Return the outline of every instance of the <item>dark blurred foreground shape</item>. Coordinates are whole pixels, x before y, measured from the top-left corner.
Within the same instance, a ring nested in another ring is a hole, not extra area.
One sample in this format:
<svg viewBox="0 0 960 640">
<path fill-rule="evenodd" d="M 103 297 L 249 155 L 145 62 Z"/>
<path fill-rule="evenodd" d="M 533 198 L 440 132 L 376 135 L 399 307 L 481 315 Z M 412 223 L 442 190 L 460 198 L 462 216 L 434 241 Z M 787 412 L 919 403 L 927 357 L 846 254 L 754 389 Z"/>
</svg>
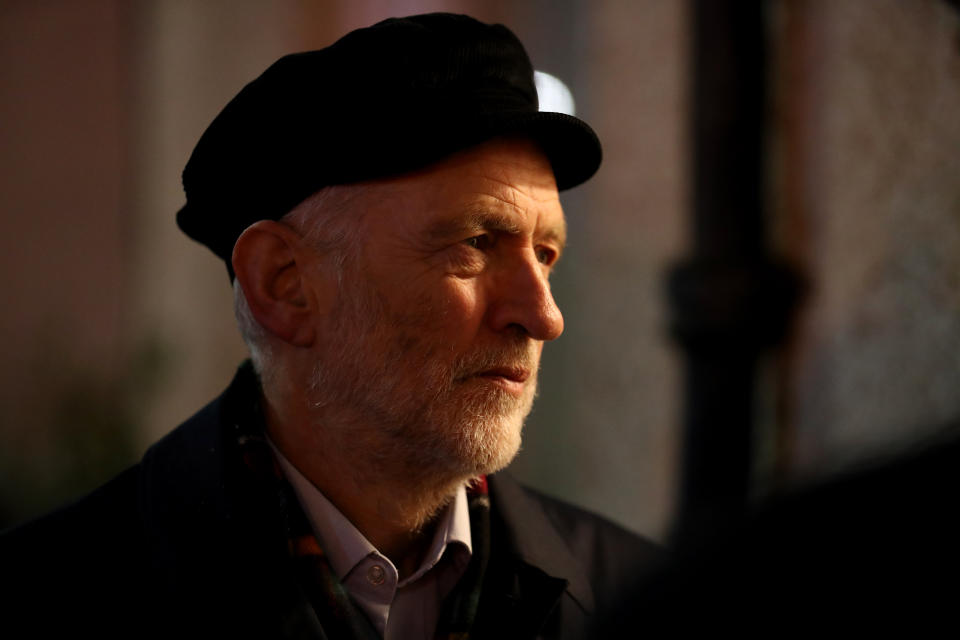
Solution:
<svg viewBox="0 0 960 640">
<path fill-rule="evenodd" d="M 686 633 L 732 633 L 736 637 L 790 637 L 840 633 L 905 633 L 910 637 L 955 637 L 960 628 L 956 612 L 960 583 L 960 520 L 957 516 L 957 489 L 960 485 L 960 423 L 946 429 L 951 436 L 936 444 L 893 461 L 849 472 L 833 480 L 784 495 L 735 522 L 722 519 L 703 527 L 698 539 L 688 538 L 684 547 L 676 550 L 673 566 L 654 579 L 639 583 L 635 592 L 624 598 L 622 609 L 606 620 L 597 638 L 622 627 L 642 611 L 651 629 L 681 638 Z"/>
</svg>

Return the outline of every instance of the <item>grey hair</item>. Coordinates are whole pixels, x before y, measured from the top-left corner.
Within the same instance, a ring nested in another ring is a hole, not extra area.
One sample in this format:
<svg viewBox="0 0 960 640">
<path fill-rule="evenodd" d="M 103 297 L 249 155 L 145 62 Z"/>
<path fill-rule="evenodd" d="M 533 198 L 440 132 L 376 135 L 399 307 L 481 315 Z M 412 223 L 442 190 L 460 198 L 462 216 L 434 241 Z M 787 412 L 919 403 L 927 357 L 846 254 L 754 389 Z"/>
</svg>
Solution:
<svg viewBox="0 0 960 640">
<path fill-rule="evenodd" d="M 359 255 L 363 211 L 351 206 L 364 189 L 362 185 L 337 185 L 321 189 L 303 201 L 282 217 L 279 221 L 300 233 L 307 244 L 318 253 L 327 255 L 326 267 L 335 269 L 337 280 L 341 281 L 345 266 Z M 253 314 L 239 280 L 235 278 L 233 283 L 234 311 L 240 333 L 248 347 L 254 367 L 264 382 L 272 374 L 275 362 L 276 340 L 257 320 Z"/>
</svg>

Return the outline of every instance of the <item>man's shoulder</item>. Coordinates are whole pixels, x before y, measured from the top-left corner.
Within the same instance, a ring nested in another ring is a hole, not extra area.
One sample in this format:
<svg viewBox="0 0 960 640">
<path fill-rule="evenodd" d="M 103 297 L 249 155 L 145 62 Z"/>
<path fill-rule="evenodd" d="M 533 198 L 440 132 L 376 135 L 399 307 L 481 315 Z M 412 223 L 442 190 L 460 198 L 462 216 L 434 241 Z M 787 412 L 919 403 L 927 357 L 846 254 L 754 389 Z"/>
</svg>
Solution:
<svg viewBox="0 0 960 640">
<path fill-rule="evenodd" d="M 179 481 L 178 475 L 196 474 L 209 460 L 193 459 L 218 454 L 217 447 L 209 445 L 216 437 L 218 398 L 203 408 L 148 449 L 142 460 L 124 470 L 103 484 L 69 503 L 41 516 L 0 532 L 0 556 L 5 560 L 26 551 L 37 550 L 50 557 L 68 551 L 72 558 L 83 556 L 79 551 L 96 549 L 111 550 L 114 557 L 128 545 L 117 542 L 125 542 L 143 534 L 145 482 L 154 492 L 158 489 L 172 491 L 171 482 Z"/>
<path fill-rule="evenodd" d="M 61 555 L 68 555 L 78 561 L 88 556 L 94 548 L 112 548 L 115 552 L 128 545 L 139 530 L 139 519 L 136 508 L 140 468 L 139 464 L 125 470 L 103 485 L 81 498 L 56 510 L 0 533 L 0 554 L 7 568 L 29 559 L 35 562 L 39 557 L 51 562 Z"/>
<path fill-rule="evenodd" d="M 78 628 L 103 629 L 106 623 L 95 617 L 102 612 L 102 607 L 91 607 L 96 602 L 110 602 L 118 621 L 134 617 L 141 606 L 152 597 L 151 586 L 143 579 L 149 562 L 142 523 L 137 506 L 140 465 L 130 468 L 79 500 L 52 512 L 0 533 L 0 562 L 4 575 L 6 616 L 11 620 L 28 620 L 38 629 L 56 629 L 68 619 Z M 48 615 L 50 606 L 59 611 L 57 616 Z"/>
<path fill-rule="evenodd" d="M 218 397 L 148 449 L 141 461 L 76 501 L 37 518 L 0 533 L 0 565 L 3 569 L 10 615 L 52 631 L 65 627 L 95 630 L 113 636 L 142 620 L 181 619 L 193 613 L 178 613 L 173 607 L 193 606 L 190 599 L 208 586 L 217 587 L 230 580 L 217 574 L 237 545 L 225 534 L 232 522 L 225 510 L 223 427 L 223 396 Z M 52 617 L 45 615 L 45 610 L 54 605 L 63 615 Z M 140 629 L 130 635 L 152 637 L 159 634 Z M 214 588 L 207 599 L 218 605 Z M 201 585 L 197 576 L 209 578 Z"/>
<path fill-rule="evenodd" d="M 653 541 L 634 532 L 591 510 L 578 506 L 520 482 L 510 474 L 502 472 L 489 478 L 498 499 L 510 503 L 512 512 L 519 513 L 535 505 L 537 512 L 542 513 L 571 549 L 583 553 L 600 545 L 656 559 L 664 555 L 662 547 Z M 528 516 L 530 511 L 524 511 Z"/>
<path fill-rule="evenodd" d="M 596 513 L 523 485 L 508 474 L 502 473 L 490 478 L 495 510 L 504 521 L 518 554 L 528 558 L 534 563 L 553 563 L 555 558 L 564 558 L 569 565 L 571 560 L 587 579 L 597 598 L 602 601 L 613 592 L 659 571 L 666 561 L 666 553 L 658 544 L 627 529 Z"/>
<path fill-rule="evenodd" d="M 594 555 L 599 552 L 610 551 L 629 554 L 638 558 L 655 562 L 662 558 L 664 552 L 661 546 L 649 539 L 636 533 L 597 513 L 570 503 L 532 488 L 521 486 L 533 500 L 538 502 L 551 522 L 564 536 L 571 548 L 582 553 L 589 552 Z"/>
</svg>

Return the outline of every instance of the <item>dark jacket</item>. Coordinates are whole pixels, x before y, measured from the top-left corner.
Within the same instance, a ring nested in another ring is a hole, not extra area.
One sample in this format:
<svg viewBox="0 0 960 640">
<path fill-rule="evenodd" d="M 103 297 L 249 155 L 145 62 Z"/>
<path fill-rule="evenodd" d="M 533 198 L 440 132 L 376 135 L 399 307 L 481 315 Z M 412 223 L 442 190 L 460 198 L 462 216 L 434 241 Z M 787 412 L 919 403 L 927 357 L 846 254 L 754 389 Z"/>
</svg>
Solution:
<svg viewBox="0 0 960 640">
<path fill-rule="evenodd" d="M 0 564 L 5 592 L 0 604 L 6 625 L 18 619 L 35 633 L 54 628 L 76 632 L 89 629 L 95 636 L 325 638 L 292 570 L 273 495 L 247 484 L 231 457 L 230 437 L 250 399 L 249 373 L 242 369 L 226 392 L 148 450 L 142 461 L 77 503 L 0 536 Z M 507 473 L 490 477 L 492 550 L 478 614 L 479 637 L 512 638 L 579 638 L 589 636 L 589 625 L 615 604 L 625 588 L 660 565 L 659 548 L 597 516 L 519 486 Z"/>
</svg>

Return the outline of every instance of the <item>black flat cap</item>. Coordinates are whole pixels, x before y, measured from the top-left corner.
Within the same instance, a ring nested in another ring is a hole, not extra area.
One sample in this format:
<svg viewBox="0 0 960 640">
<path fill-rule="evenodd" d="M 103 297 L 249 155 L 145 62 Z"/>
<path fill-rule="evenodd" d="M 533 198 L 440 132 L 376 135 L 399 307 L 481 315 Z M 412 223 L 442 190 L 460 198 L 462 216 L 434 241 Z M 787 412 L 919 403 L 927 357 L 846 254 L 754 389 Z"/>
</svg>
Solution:
<svg viewBox="0 0 960 640">
<path fill-rule="evenodd" d="M 502 135 L 526 135 L 537 142 L 551 161 L 559 190 L 576 186 L 595 174 L 602 158 L 598 137 L 586 123 L 567 114 L 539 112 L 532 65 L 520 41 L 503 25 L 488 25 L 463 15 L 429 14 L 388 20 L 351 32 L 326 49 L 284 56 L 231 99 L 201 137 L 182 174 L 187 203 L 177 214 L 179 228 L 229 263 L 235 241 L 246 227 L 261 219 L 279 219 L 307 197 L 326 186 L 397 175 L 430 165 L 454 152 Z"/>
</svg>

